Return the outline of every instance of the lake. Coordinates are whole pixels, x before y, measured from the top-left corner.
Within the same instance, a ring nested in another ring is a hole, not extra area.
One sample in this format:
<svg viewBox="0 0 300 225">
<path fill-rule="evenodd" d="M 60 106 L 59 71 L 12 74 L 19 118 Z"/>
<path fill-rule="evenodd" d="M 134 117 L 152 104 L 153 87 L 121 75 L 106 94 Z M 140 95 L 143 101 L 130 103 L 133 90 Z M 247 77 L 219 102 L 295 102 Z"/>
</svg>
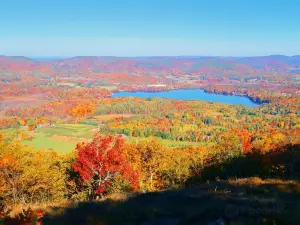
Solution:
<svg viewBox="0 0 300 225">
<path fill-rule="evenodd" d="M 207 93 L 203 91 L 205 90 L 199 89 L 180 89 L 178 90 L 165 91 L 157 92 L 148 92 L 144 91 L 132 92 L 117 92 L 113 93 L 112 97 L 129 97 L 152 98 L 166 98 L 184 100 L 199 100 L 213 102 L 218 102 L 228 104 L 240 104 L 246 106 L 253 107 L 258 106 L 260 105 L 255 103 L 245 96 L 223 95 L 219 94 Z"/>
</svg>

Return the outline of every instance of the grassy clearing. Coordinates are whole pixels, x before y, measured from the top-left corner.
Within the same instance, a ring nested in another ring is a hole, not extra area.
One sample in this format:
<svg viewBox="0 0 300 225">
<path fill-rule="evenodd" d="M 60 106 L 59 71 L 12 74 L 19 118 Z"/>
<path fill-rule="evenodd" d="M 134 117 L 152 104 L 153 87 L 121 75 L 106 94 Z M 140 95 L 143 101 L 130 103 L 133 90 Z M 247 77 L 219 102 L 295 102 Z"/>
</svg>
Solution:
<svg viewBox="0 0 300 225">
<path fill-rule="evenodd" d="M 10 141 L 16 138 L 21 134 L 19 133 L 28 133 L 27 128 L 28 127 L 21 127 L 19 128 L 13 128 L 3 129 L 1 130 L 0 128 L 0 133 L 3 134 L 5 139 Z"/>
<path fill-rule="evenodd" d="M 97 126 L 82 124 L 60 124 L 62 125 L 58 125 L 49 127 L 38 128 L 38 133 L 41 133 L 48 137 L 51 137 L 55 135 L 61 136 L 74 137 L 90 139 L 93 138 L 94 134 L 91 130 Z"/>
<path fill-rule="evenodd" d="M 21 142 L 26 145 L 31 146 L 38 150 L 41 149 L 53 149 L 58 152 L 63 153 L 70 152 L 75 149 L 77 143 L 84 142 L 91 140 L 95 136 L 92 130 L 96 126 L 81 124 L 61 124 L 54 126 L 48 127 L 38 128 L 34 138 L 31 140 L 25 140 Z"/>
<path fill-rule="evenodd" d="M 76 143 L 66 140 L 65 141 L 55 140 L 50 137 L 45 136 L 42 134 L 37 134 L 35 138 L 31 140 L 25 140 L 21 142 L 24 144 L 33 147 L 38 150 L 45 149 L 52 149 L 60 153 L 66 153 L 70 152 L 75 149 L 76 145 Z"/>
<path fill-rule="evenodd" d="M 7 137 L 9 138 L 15 135 L 18 131 L 18 130 L 22 130 L 24 129 L 9 128 L 7 129 L 2 129 L 1 132 L 3 134 Z"/>
</svg>

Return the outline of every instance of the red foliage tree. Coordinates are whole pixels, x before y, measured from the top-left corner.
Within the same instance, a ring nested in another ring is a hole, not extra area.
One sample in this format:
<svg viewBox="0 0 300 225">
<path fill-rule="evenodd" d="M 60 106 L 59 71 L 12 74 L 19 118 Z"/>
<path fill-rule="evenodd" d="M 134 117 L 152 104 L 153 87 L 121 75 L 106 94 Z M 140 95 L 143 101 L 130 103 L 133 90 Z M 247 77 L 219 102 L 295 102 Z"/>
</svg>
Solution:
<svg viewBox="0 0 300 225">
<path fill-rule="evenodd" d="M 104 193 L 106 185 L 110 184 L 116 174 L 121 174 L 124 179 L 126 179 L 136 192 L 138 188 L 138 173 L 134 171 L 126 159 L 123 153 L 124 141 L 121 136 L 115 137 L 109 135 L 105 137 L 98 136 L 94 138 L 92 142 L 85 144 L 86 143 L 78 144 L 76 149 L 78 154 L 76 162 L 73 166 L 74 171 L 79 173 L 81 178 L 89 184 L 93 191 L 97 194 L 101 195 Z"/>
</svg>

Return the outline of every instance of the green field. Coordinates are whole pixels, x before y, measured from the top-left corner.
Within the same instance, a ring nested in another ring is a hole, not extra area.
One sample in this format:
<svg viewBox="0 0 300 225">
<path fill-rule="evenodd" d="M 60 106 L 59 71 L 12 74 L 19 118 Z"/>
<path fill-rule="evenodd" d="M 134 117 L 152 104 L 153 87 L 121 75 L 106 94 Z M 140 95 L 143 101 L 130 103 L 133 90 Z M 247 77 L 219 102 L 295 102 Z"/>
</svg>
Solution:
<svg viewBox="0 0 300 225">
<path fill-rule="evenodd" d="M 13 128 L 9 128 L 7 129 L 2 129 L 1 132 L 3 134 L 8 138 L 10 139 L 15 136 L 16 136 L 18 130 L 20 131 L 25 129 L 19 128 L 20 129 Z"/>
<path fill-rule="evenodd" d="M 59 124 L 54 126 L 37 128 L 36 132 L 31 131 L 27 131 L 27 127 L 17 128 L 12 128 L 1 130 L 1 134 L 2 133 L 9 139 L 16 138 L 20 132 L 26 133 L 30 136 L 34 137 L 30 140 L 23 140 L 22 143 L 29 146 L 33 147 L 38 150 L 43 149 L 53 149 L 58 152 L 63 153 L 70 152 L 75 149 L 77 143 L 84 142 L 92 140 L 95 134 L 91 129 L 98 128 L 94 125 L 78 124 Z M 198 142 L 178 141 L 162 139 L 158 139 L 162 144 L 169 148 L 181 147 L 190 146 L 199 146 L 203 143 Z M 133 137 L 129 137 L 129 142 L 136 142 L 140 141 L 149 140 L 149 138 Z"/>
<path fill-rule="evenodd" d="M 55 126 L 47 127 L 37 128 L 35 132 L 27 130 L 27 127 L 5 129 L 1 130 L 7 140 L 11 140 L 18 137 L 21 132 L 33 137 L 32 139 L 24 140 L 20 141 L 24 144 L 33 147 L 38 150 L 43 149 L 54 149 L 55 151 L 63 153 L 70 152 L 75 149 L 77 143 L 84 142 L 91 140 L 94 136 L 93 128 L 97 127 L 92 125 L 78 124 L 60 124 Z"/>
<path fill-rule="evenodd" d="M 31 146 L 37 149 L 53 149 L 58 152 L 63 153 L 70 152 L 75 149 L 77 143 L 84 141 L 88 141 L 92 139 L 94 134 L 91 130 L 96 126 L 81 124 L 62 124 L 57 126 L 38 128 L 34 139 L 30 141 L 28 140 L 22 142 L 29 146 Z"/>
<path fill-rule="evenodd" d="M 66 153 L 70 152 L 75 149 L 76 145 L 76 143 L 68 141 L 64 141 L 54 140 L 50 138 L 52 137 L 47 137 L 42 134 L 37 134 L 35 138 L 30 141 L 31 140 L 25 140 L 21 142 L 24 144 L 33 147 L 38 150 L 45 149 L 52 149 L 60 153 Z"/>
<path fill-rule="evenodd" d="M 94 135 L 91 129 L 96 128 L 96 126 L 83 124 L 60 124 L 62 125 L 58 125 L 50 127 L 38 128 L 38 133 L 41 133 L 48 137 L 52 137 L 54 135 L 62 136 L 75 137 L 79 138 L 92 139 Z"/>
</svg>

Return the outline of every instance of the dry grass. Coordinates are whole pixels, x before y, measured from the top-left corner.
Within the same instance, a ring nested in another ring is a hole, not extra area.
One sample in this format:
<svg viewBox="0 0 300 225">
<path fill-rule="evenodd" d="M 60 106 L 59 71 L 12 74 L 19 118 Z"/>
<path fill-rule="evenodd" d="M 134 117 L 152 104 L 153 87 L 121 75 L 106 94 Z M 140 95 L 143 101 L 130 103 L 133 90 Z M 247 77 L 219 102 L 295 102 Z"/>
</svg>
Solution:
<svg viewBox="0 0 300 225">
<path fill-rule="evenodd" d="M 115 201 L 123 201 L 127 200 L 130 196 L 129 194 L 118 193 L 115 193 L 111 194 L 107 196 L 106 196 L 102 199 L 99 201 L 104 201 L 108 200 Z"/>
<path fill-rule="evenodd" d="M 230 184 L 236 187 L 243 186 L 253 187 L 264 186 L 271 186 L 271 185 L 277 188 L 282 192 L 295 193 L 300 193 L 300 181 L 291 180 L 271 179 L 266 179 L 264 180 L 258 177 L 250 177 L 252 178 L 236 179 L 231 179 L 227 182 Z"/>
<path fill-rule="evenodd" d="M 7 208 L 12 209 L 11 213 L 10 211 L 10 216 L 14 217 L 23 212 L 23 210 L 28 210 L 26 209 L 30 208 L 33 210 L 38 210 L 42 209 L 43 210 L 47 213 L 51 213 L 52 215 L 54 207 L 55 208 L 68 207 L 72 206 L 71 205 L 71 203 L 67 202 L 57 202 L 53 203 L 48 203 L 30 204 L 23 204 L 11 205 L 7 205 Z"/>
<path fill-rule="evenodd" d="M 230 184 L 236 186 L 247 186 L 245 185 L 253 187 L 263 184 L 264 182 L 261 178 L 257 177 L 250 177 L 252 178 L 236 179 L 231 179 L 227 182 Z"/>
</svg>

